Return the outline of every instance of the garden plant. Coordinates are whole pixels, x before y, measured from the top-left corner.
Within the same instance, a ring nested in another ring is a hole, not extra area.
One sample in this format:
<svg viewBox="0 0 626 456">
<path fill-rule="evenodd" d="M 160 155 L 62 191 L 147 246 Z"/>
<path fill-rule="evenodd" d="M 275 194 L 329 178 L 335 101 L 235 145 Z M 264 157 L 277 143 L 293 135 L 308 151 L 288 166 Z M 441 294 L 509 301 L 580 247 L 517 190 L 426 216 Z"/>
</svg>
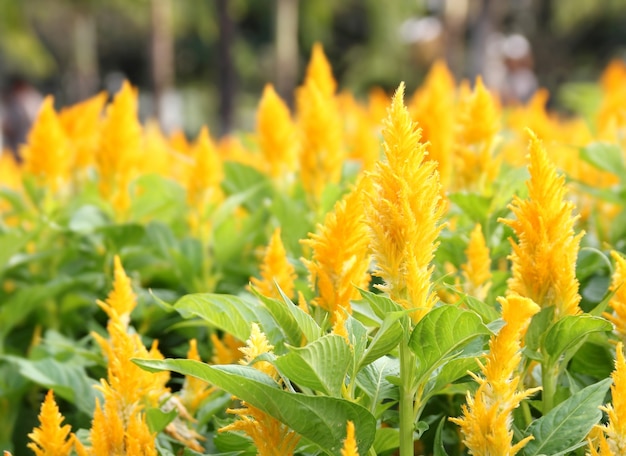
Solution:
<svg viewBox="0 0 626 456">
<path fill-rule="evenodd" d="M 6 152 L 0 158 L 0 446 L 7 454 L 68 455 L 436 455 L 622 455 L 626 453 L 626 367 L 623 351 L 626 328 L 626 64 L 616 61 L 607 66 L 598 84 L 570 84 L 561 92 L 568 116 L 547 111 L 548 92 L 540 90 L 526 103 L 504 107 L 480 80 L 456 82 L 443 62 L 434 64 L 422 85 L 408 96 L 403 82 L 392 95 L 374 89 L 365 102 L 339 91 L 321 47 L 315 45 L 302 85 L 296 89 L 293 113 L 268 84 L 257 108 L 255 130 L 216 141 L 205 127 L 192 142 L 179 132 L 166 136 L 155 123 L 138 121 L 138 93 L 128 82 L 115 94 L 100 93 L 81 103 L 56 111 L 52 97 L 46 97 L 17 162 Z"/>
</svg>

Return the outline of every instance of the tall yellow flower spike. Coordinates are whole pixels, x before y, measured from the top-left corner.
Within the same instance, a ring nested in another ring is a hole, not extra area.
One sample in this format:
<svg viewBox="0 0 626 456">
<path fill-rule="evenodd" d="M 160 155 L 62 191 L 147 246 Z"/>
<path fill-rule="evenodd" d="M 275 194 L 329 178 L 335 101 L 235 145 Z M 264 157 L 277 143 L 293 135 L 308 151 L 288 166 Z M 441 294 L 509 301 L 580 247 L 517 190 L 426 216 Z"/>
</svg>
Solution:
<svg viewBox="0 0 626 456">
<path fill-rule="evenodd" d="M 309 282 L 312 288 L 317 289 L 317 296 L 312 302 L 331 313 L 331 321 L 335 321 L 336 311 L 342 309 L 351 314 L 350 300 L 360 297 L 357 287 L 366 288 L 370 280 L 369 269 L 369 232 L 365 221 L 362 195 L 362 184 L 352 191 L 344 198 L 335 204 L 334 210 L 326 215 L 323 225 L 318 224 L 317 234 L 309 233 L 309 239 L 301 242 L 311 248 L 313 252 L 311 260 L 303 260 L 309 272 Z"/>
<path fill-rule="evenodd" d="M 102 196 L 108 199 L 119 214 L 124 214 L 130 206 L 129 185 L 131 181 L 137 174 L 142 154 L 142 129 L 138 119 L 138 103 L 137 92 L 126 80 L 107 109 L 105 119 L 103 120 L 99 146 L 97 150 L 95 159 L 99 175 L 99 189 Z"/>
<path fill-rule="evenodd" d="M 73 445 L 73 436 L 70 432 L 71 428 L 70 425 L 60 425 L 64 420 L 54 399 L 53 391 L 49 390 L 44 401 L 41 406 L 39 417 L 40 426 L 27 436 L 32 440 L 26 445 L 38 456 L 69 456 Z"/>
<path fill-rule="evenodd" d="M 297 277 L 294 266 L 288 260 L 284 246 L 281 239 L 281 231 L 279 226 L 274 231 L 264 255 L 263 261 L 260 267 L 261 278 L 252 277 L 250 280 L 252 285 L 256 288 L 258 292 L 265 296 L 277 299 L 282 299 L 279 293 L 274 281 L 288 297 L 293 298 L 295 289 L 294 281 Z"/>
<path fill-rule="evenodd" d="M 257 139 L 259 148 L 268 167 L 267 171 L 273 179 L 288 179 L 289 175 L 295 170 L 297 156 L 296 143 L 296 130 L 287 106 L 275 91 L 273 85 L 269 84 L 265 86 L 257 112 Z"/>
<path fill-rule="evenodd" d="M 486 298 L 489 289 L 491 285 L 490 281 L 491 277 L 491 262 L 489 249 L 486 244 L 482 231 L 481 224 L 476 224 L 470 235 L 469 243 L 465 252 L 467 258 L 467 262 L 461 266 L 465 280 L 464 281 L 465 292 L 473 296 L 482 301 Z"/>
<path fill-rule="evenodd" d="M 433 307 L 437 299 L 431 283 L 433 268 L 431 262 L 438 244 L 437 238 L 442 228 L 440 222 L 444 209 L 441 199 L 441 185 L 434 161 L 425 161 L 426 147 L 420 141 L 420 132 L 412 121 L 403 101 L 404 87 L 403 82 L 394 95 L 383 130 L 383 146 L 387 161 L 379 163 L 371 176 L 372 189 L 368 193 L 369 204 L 366 204 L 366 219 L 371 231 L 371 244 L 377 269 L 375 273 L 386 282 L 380 288 L 407 309 L 416 309 L 411 313 L 412 321 L 417 322 Z"/>
<path fill-rule="evenodd" d="M 517 242 L 511 239 L 513 250 L 509 257 L 512 262 L 512 276 L 508 282 L 509 292 L 530 298 L 542 307 L 555 306 L 555 315 L 557 319 L 566 315 L 574 315 L 581 312 L 578 304 L 581 298 L 578 292 L 579 284 L 575 274 L 575 270 L 580 240 L 584 233 L 574 234 L 574 225 L 578 217 L 573 215 L 574 204 L 565 199 L 566 191 L 564 176 L 558 175 L 555 167 L 548 159 L 540 140 L 528 129 L 530 137 L 530 179 L 527 183 L 528 191 L 528 198 L 523 200 L 516 195 L 509 207 L 516 219 L 498 219 L 503 223 L 511 227 L 517 238 Z"/>
<path fill-rule="evenodd" d="M 98 305 L 106 312 L 110 319 L 119 320 L 126 329 L 130 320 L 130 315 L 136 305 L 136 296 L 132 289 L 130 278 L 126 274 L 118 255 L 114 255 L 114 275 L 113 288 L 105 301 L 97 301 Z"/>
<path fill-rule="evenodd" d="M 332 69 L 320 43 L 315 43 L 312 48 L 312 52 L 309 63 L 306 70 L 305 80 L 305 84 L 313 82 L 325 97 L 331 97 L 335 94 L 337 85 L 332 73 Z"/>
<path fill-rule="evenodd" d="M 251 328 L 251 334 L 244 347 L 238 349 L 243 353 L 244 357 L 240 360 L 240 364 L 247 365 L 251 363 L 254 359 L 262 354 L 271 353 L 274 348 L 269 342 L 265 334 L 260 329 L 257 323 L 252 323 Z M 277 376 L 277 372 L 274 366 L 267 361 L 259 361 L 253 365 L 256 369 L 274 378 Z"/>
<path fill-rule="evenodd" d="M 615 262 L 615 268 L 609 290 L 614 293 L 609 302 L 609 306 L 614 312 L 604 312 L 603 316 L 613 323 L 616 332 L 622 341 L 626 341 L 626 259 L 616 251 L 611 251 L 611 255 Z"/>
<path fill-rule="evenodd" d="M 49 187 L 53 191 L 58 190 L 68 179 L 73 159 L 69 142 L 64 129 L 54 109 L 54 101 L 52 96 L 47 96 L 42 103 L 40 110 L 28 136 L 27 143 L 22 150 L 25 171 L 37 177 L 42 184 Z"/>
<path fill-rule="evenodd" d="M 520 379 L 518 371 L 521 358 L 522 339 L 533 315 L 540 311 L 540 307 L 528 298 L 512 295 L 498 300 L 502 307 L 502 317 L 506 323 L 498 335 L 492 336 L 489 345 L 490 349 L 484 365 L 479 362 L 483 376 L 472 375 L 479 385 L 474 397 L 468 392 L 467 404 L 462 406 L 463 416 L 458 418 L 450 418 L 450 420 L 460 426 L 464 443 L 471 454 L 478 456 L 514 456 L 534 437 L 530 436 L 512 445 L 513 432 L 511 428 L 512 412 L 522 400 L 536 392 L 540 388 L 518 391 Z"/>
<path fill-rule="evenodd" d="M 623 342 L 618 342 L 616 349 L 616 355 L 615 368 L 611 376 L 613 380 L 613 384 L 611 390 L 612 403 L 605 406 L 600 407 L 608 416 L 608 423 L 605 425 L 597 425 L 595 429 L 601 431 L 599 438 L 599 452 L 596 448 L 594 444 L 590 444 L 591 455 L 606 456 L 620 456 L 626 454 L 626 362 L 623 352 Z"/>
<path fill-rule="evenodd" d="M 222 340 L 214 332 L 209 336 L 213 346 L 212 363 L 217 365 L 224 364 L 232 364 L 239 361 L 242 357 L 239 349 L 245 345 L 229 333 L 224 333 Z"/>
<path fill-rule="evenodd" d="M 346 92 L 341 94 L 339 99 L 342 116 L 346 119 L 345 126 L 345 140 L 347 151 L 347 158 L 359 162 L 362 170 L 369 171 L 373 169 L 380 156 L 380 144 L 377 133 L 378 123 L 374 122 L 371 115 L 364 106 L 357 103 L 352 94 Z"/>
<path fill-rule="evenodd" d="M 222 162 L 219 156 L 215 145 L 210 135 L 207 127 L 203 127 L 200 132 L 196 141 L 193 147 L 193 164 L 189 167 L 189 171 L 186 182 L 187 194 L 187 200 L 190 206 L 198 210 L 202 210 L 204 205 L 218 202 L 222 197 L 222 193 L 219 186 L 223 177 Z"/>
<path fill-rule="evenodd" d="M 355 429 L 353 421 L 348 421 L 346 428 L 346 438 L 344 441 L 343 446 L 341 450 L 341 456 L 359 456 L 358 449 L 355 437 Z"/>
</svg>

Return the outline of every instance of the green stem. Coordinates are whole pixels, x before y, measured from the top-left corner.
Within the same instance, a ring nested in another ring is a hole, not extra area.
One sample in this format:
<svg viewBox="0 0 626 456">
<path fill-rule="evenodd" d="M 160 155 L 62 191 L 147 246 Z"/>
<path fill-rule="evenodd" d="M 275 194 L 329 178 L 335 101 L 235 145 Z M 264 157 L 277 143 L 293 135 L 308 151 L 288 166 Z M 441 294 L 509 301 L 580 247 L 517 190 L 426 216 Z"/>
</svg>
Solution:
<svg viewBox="0 0 626 456">
<path fill-rule="evenodd" d="M 414 443 L 413 439 L 414 429 L 414 408 L 415 389 L 413 385 L 414 374 L 416 361 L 415 356 L 408 346 L 408 339 L 406 336 L 401 343 L 399 348 L 400 360 L 400 411 L 400 456 L 414 456 Z"/>
<path fill-rule="evenodd" d="M 542 411 L 543 415 L 547 414 L 554 406 L 554 398 L 556 393 L 559 369 L 558 366 L 554 366 L 545 362 L 542 366 L 542 386 L 543 390 L 542 395 L 542 402 L 543 406 Z"/>
</svg>

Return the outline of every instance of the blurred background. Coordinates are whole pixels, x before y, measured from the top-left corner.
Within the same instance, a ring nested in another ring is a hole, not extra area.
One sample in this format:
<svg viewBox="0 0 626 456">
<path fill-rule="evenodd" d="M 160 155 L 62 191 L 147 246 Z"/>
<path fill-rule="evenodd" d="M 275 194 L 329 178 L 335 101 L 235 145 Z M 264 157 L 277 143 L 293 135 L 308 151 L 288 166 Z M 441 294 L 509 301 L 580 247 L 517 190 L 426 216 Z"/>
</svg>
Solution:
<svg viewBox="0 0 626 456">
<path fill-rule="evenodd" d="M 363 97 L 373 85 L 390 91 L 404 79 L 410 91 L 419 85 L 432 62 L 444 58 L 457 80 L 482 74 L 488 87 L 499 92 L 504 103 L 526 100 L 537 87 L 547 87 L 553 95 L 564 82 L 594 81 L 611 58 L 626 57 L 626 0 L 340 0 L 0 0 L 0 115 L 6 118 L 19 100 L 25 117 L 35 115 L 42 94 L 53 93 L 57 107 L 74 103 L 105 89 L 114 94 L 125 77 L 140 89 L 141 117 L 157 117 L 166 132 L 180 126 L 191 136 L 205 123 L 216 137 L 237 129 L 250 130 L 254 123 L 254 113 L 265 82 L 273 82 L 281 96 L 292 104 L 293 89 L 300 81 L 313 44 L 320 41 L 330 59 L 340 90 L 347 89 Z M 5 132 L 5 146 L 9 144 L 10 133 Z"/>
</svg>

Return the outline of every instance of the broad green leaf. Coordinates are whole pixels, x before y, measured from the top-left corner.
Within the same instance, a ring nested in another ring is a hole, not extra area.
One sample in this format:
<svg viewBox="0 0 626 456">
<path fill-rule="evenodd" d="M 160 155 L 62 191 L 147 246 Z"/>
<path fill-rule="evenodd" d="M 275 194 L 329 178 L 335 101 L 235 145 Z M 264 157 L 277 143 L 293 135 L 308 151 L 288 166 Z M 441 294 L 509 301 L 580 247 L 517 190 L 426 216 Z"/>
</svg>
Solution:
<svg viewBox="0 0 626 456">
<path fill-rule="evenodd" d="M 551 327 L 546 335 L 543 346 L 543 351 L 548 357 L 548 363 L 553 364 L 567 351 L 576 348 L 581 345 L 589 334 L 596 332 L 604 332 L 613 330 L 612 324 L 603 318 L 586 315 L 570 315 L 562 318 Z"/>
<path fill-rule="evenodd" d="M 110 223 L 108 216 L 99 208 L 93 205 L 84 205 L 73 213 L 68 224 L 68 228 L 72 231 L 82 233 L 90 233 L 97 229 Z"/>
<path fill-rule="evenodd" d="M 459 192 L 449 194 L 449 198 L 456 206 L 460 208 L 462 212 L 469 216 L 472 221 L 477 222 L 484 222 L 487 218 L 490 209 L 491 199 L 477 193 Z"/>
<path fill-rule="evenodd" d="M 409 348 L 416 354 L 418 361 L 417 374 L 419 381 L 424 381 L 432 371 L 460 352 L 469 343 L 474 339 L 480 337 L 486 337 L 491 334 L 489 330 L 482 322 L 479 316 L 470 311 L 464 310 L 452 305 L 444 305 L 434 309 L 427 314 L 417 323 L 409 340 Z"/>
<path fill-rule="evenodd" d="M 192 294 L 184 296 L 175 303 L 174 307 L 185 319 L 192 316 L 199 317 L 213 326 L 233 335 L 241 341 L 246 341 L 250 335 L 252 322 L 264 322 L 271 318 L 262 307 L 256 306 L 236 296 L 218 294 L 205 293 L 201 294 Z M 266 335 L 270 336 L 266 330 Z"/>
<path fill-rule="evenodd" d="M 146 421 L 151 432 L 157 433 L 163 431 L 167 425 L 175 419 L 178 414 L 177 410 L 173 409 L 168 412 L 163 411 L 159 408 L 151 407 L 146 409 L 145 413 L 146 417 Z"/>
<path fill-rule="evenodd" d="M 545 334 L 552 322 L 554 314 L 554 306 L 546 307 L 532 317 L 531 322 L 528 328 L 525 339 L 526 347 L 527 351 L 538 351 L 542 345 L 542 340 Z"/>
<path fill-rule="evenodd" d="M 399 344 L 402 339 L 404 332 L 399 320 L 405 314 L 402 312 L 394 312 L 389 314 L 385 317 L 381 326 L 376 333 L 366 350 L 363 358 L 360 363 L 360 366 L 364 366 L 381 357 L 388 354 Z"/>
<path fill-rule="evenodd" d="M 376 454 L 381 454 L 395 449 L 399 447 L 399 428 L 385 427 L 377 429 L 375 439 L 373 445 Z"/>
<path fill-rule="evenodd" d="M 222 186 L 227 194 L 231 195 L 243 193 L 252 188 L 255 191 L 242 202 L 244 207 L 248 210 L 253 211 L 263 206 L 263 200 L 270 197 L 271 184 L 267 176 L 250 166 L 240 163 L 228 161 L 224 163 L 224 171 L 225 177 L 222 183 Z"/>
<path fill-rule="evenodd" d="M 377 294 L 361 289 L 359 289 L 361 296 L 369 303 L 376 314 L 382 321 L 388 313 L 404 311 L 404 309 L 398 304 L 386 296 Z"/>
<path fill-rule="evenodd" d="M 352 359 L 350 348 L 342 336 L 332 334 L 328 334 L 316 340 L 301 348 L 292 348 L 290 352 L 276 359 L 275 364 L 281 373 L 297 384 L 326 394 L 335 397 L 340 397 L 346 374 Z"/>
<path fill-rule="evenodd" d="M 347 331 L 352 351 L 353 358 L 350 369 L 359 369 L 359 362 L 363 357 L 366 347 L 368 338 L 367 329 L 361 322 L 349 315 L 348 315 L 344 325 Z"/>
<path fill-rule="evenodd" d="M 290 298 L 284 294 L 283 290 L 278 286 L 278 290 L 288 310 L 294 318 L 303 334 L 308 342 L 312 342 L 321 336 L 322 332 L 320 327 L 310 315 L 305 312 L 292 302 Z"/>
<path fill-rule="evenodd" d="M 29 237 L 15 232 L 0 233 L 0 272 L 6 267 L 9 260 L 13 255 L 21 250 L 25 246 L 29 239 Z"/>
<path fill-rule="evenodd" d="M 387 378 L 400 375 L 398 358 L 385 357 L 380 358 L 368 365 L 359 372 L 356 380 L 359 387 L 364 390 L 369 397 L 374 405 L 387 399 L 398 400 L 398 387 L 390 382 Z"/>
<path fill-rule="evenodd" d="M 431 378 L 425 390 L 425 394 L 429 396 L 435 395 L 439 393 L 452 383 L 468 375 L 468 371 L 476 371 L 478 368 L 476 357 L 460 357 L 451 360 L 444 364 L 440 370 L 436 371 L 436 375 Z"/>
<path fill-rule="evenodd" d="M 623 183 L 626 179 L 626 168 L 621 148 L 616 144 L 601 142 L 593 142 L 580 149 L 580 155 L 581 159 L 589 163 L 599 169 L 605 171 L 612 173 L 618 176 Z"/>
<path fill-rule="evenodd" d="M 345 435 L 345 424 L 349 419 L 355 423 L 356 439 L 360 454 L 366 454 L 373 442 L 376 430 L 376 420 L 366 409 L 359 405 L 342 399 L 324 396 L 309 396 L 282 390 L 268 377 L 252 368 L 242 369 L 247 366 L 212 366 L 191 360 L 134 360 L 135 363 L 148 370 L 156 371 L 169 370 L 185 375 L 191 375 L 206 381 L 235 395 L 240 399 L 274 417 L 318 446 L 327 454 L 339 454 Z"/>
<path fill-rule="evenodd" d="M 462 303 L 470 310 L 474 312 L 480 316 L 485 324 L 488 324 L 502 317 L 496 309 L 495 309 L 493 305 L 489 305 L 469 295 L 465 295 L 462 300 Z"/>
<path fill-rule="evenodd" d="M 255 289 L 251 286 L 251 291 L 255 294 L 272 315 L 285 335 L 287 341 L 290 345 L 299 346 L 303 343 L 303 332 L 301 331 L 295 318 L 285 303 L 262 295 Z"/>
<path fill-rule="evenodd" d="M 527 435 L 533 435 L 534 439 L 527 443 L 523 450 L 524 456 L 554 455 L 576 445 L 586 438 L 592 428 L 602 418 L 602 413 L 598 407 L 603 404 L 607 392 L 613 380 L 609 378 L 588 386 L 558 405 L 547 414 L 531 423 L 527 431 Z"/>
<path fill-rule="evenodd" d="M 443 431 L 444 425 L 446 421 L 445 417 L 440 420 L 440 421 L 436 431 L 434 444 L 433 447 L 433 456 L 448 456 L 448 455 L 443 444 Z"/>
</svg>

